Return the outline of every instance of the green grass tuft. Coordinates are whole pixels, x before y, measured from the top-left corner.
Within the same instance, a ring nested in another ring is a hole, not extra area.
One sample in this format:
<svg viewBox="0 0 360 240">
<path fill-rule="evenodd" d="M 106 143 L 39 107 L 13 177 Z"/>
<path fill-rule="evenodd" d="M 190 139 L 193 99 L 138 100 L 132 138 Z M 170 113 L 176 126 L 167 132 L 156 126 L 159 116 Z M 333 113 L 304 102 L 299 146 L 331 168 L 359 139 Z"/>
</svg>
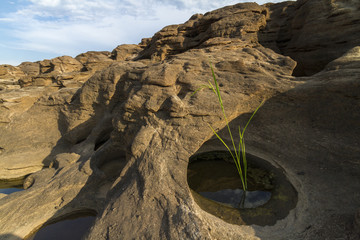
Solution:
<svg viewBox="0 0 360 240">
<path fill-rule="evenodd" d="M 215 75 L 214 70 L 211 64 L 210 64 L 212 75 L 214 82 L 214 86 L 209 79 L 208 85 L 202 85 L 194 91 L 192 95 L 196 94 L 199 91 L 205 88 L 212 90 L 217 97 L 220 105 L 231 140 L 233 151 L 224 141 L 213 128 L 209 123 L 209 126 L 213 132 L 226 148 L 231 155 L 234 161 L 242 183 L 243 189 L 246 192 L 248 188 L 247 185 L 247 162 L 246 155 L 245 142 L 244 137 L 245 131 L 256 113 L 259 109 L 264 103 L 264 101 L 261 102 L 247 122 L 243 130 L 239 125 L 239 141 L 238 146 L 236 146 L 229 124 L 228 120 L 226 116 L 224 107 L 219 88 L 219 85 Z"/>
</svg>

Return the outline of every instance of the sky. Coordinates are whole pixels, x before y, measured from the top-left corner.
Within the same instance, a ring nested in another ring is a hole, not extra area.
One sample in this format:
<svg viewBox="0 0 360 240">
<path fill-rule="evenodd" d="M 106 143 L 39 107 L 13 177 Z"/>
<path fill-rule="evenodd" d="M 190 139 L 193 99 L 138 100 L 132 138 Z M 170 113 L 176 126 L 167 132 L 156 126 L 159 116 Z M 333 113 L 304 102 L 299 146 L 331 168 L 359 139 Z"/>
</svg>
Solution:
<svg viewBox="0 0 360 240">
<path fill-rule="evenodd" d="M 10 64 L 16 66 L 22 62 L 29 61 L 33 62 L 65 55 L 74 57 L 81 53 L 89 51 L 111 51 L 117 46 L 123 44 L 138 44 L 142 38 L 152 37 L 158 31 L 167 25 L 184 23 L 195 13 L 205 13 L 212 10 L 241 2 L 254 1 L 261 5 L 267 2 L 279 2 L 283 0 L 0 0 L 0 64 Z"/>
</svg>

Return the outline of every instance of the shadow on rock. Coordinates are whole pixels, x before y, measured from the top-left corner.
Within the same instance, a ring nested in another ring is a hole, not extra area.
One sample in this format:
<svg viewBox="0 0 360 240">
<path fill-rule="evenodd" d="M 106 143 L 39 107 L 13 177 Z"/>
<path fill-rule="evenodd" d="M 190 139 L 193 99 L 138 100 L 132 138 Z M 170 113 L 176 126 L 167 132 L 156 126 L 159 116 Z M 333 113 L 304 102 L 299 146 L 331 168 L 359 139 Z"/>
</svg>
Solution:
<svg viewBox="0 0 360 240">
<path fill-rule="evenodd" d="M 2 234 L 4 235 L 0 235 L 0 239 L 3 240 L 21 240 L 23 239 L 19 237 L 11 234 Z"/>
</svg>

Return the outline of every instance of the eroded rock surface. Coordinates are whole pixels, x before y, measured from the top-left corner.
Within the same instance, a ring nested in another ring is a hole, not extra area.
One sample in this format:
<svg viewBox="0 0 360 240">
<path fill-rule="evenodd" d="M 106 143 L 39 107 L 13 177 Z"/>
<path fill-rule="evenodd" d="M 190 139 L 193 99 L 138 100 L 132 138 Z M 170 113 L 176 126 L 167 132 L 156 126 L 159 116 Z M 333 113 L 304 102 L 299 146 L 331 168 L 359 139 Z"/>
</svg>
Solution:
<svg viewBox="0 0 360 240">
<path fill-rule="evenodd" d="M 7 89 L 15 89 L 19 88 L 17 80 L 22 77 L 26 75 L 24 73 L 19 67 L 15 67 L 10 65 L 0 65 L 0 91 Z"/>
<path fill-rule="evenodd" d="M 360 45 L 360 40 L 356 33 L 360 31 L 360 2 L 356 0 L 320 0 L 316 1 L 308 0 L 298 0 L 296 3 L 292 2 L 286 2 L 278 4 L 271 4 L 267 5 L 269 9 L 268 22 L 265 28 L 260 31 L 260 42 L 279 53 L 289 56 L 297 62 L 297 66 L 294 72 L 295 76 L 308 76 L 316 73 L 320 71 L 330 62 L 341 56 L 354 46 Z"/>
<path fill-rule="evenodd" d="M 0 197 L 0 239 L 23 239 L 47 222 L 78 211 L 94 211 L 98 213 L 96 220 L 86 239 L 344 239 L 357 239 L 360 190 L 360 135 L 359 88 L 360 51 L 357 42 L 359 32 L 356 25 L 346 24 L 350 18 L 339 15 L 331 17 L 356 38 L 345 37 L 342 47 L 334 49 L 331 57 L 322 55 L 325 51 L 315 50 L 311 53 L 324 60 L 313 69 L 313 59 L 306 56 L 316 43 L 310 40 L 296 44 L 299 36 L 310 31 L 310 23 L 328 26 L 323 16 L 331 16 L 336 9 L 347 8 L 344 14 L 357 18 L 357 1 L 309 0 L 260 6 L 254 3 L 238 4 L 213 11 L 204 15 L 194 15 L 186 23 L 166 27 L 139 45 L 120 45 L 112 52 L 88 52 L 74 58 L 62 57 L 33 64 L 25 63 L 17 67 L 31 80 L 16 90 L 5 89 L 0 92 L 1 105 L 0 146 L 0 177 L 4 179 L 18 178 L 30 174 L 26 181 L 26 190 Z M 287 216 L 272 226 L 240 226 L 229 224 L 214 216 L 203 211 L 195 202 L 186 181 L 188 159 L 197 152 L 223 149 L 207 124 L 220 130 L 220 134 L 228 141 L 223 117 L 216 98 L 210 90 L 204 89 L 192 95 L 194 91 L 211 79 L 210 61 L 220 84 L 220 89 L 231 127 L 235 130 L 246 122 L 249 115 L 261 101 L 266 101 L 248 128 L 246 138 L 248 152 L 282 168 L 298 193 L 298 204 Z M 302 75 L 317 74 L 300 77 L 292 76 L 297 63 L 301 63 Z M 322 41 L 329 48 L 337 44 L 333 37 Z M 290 39 L 287 44 L 279 45 L 279 39 L 286 35 Z M 304 20 L 302 27 L 292 26 L 300 19 Z M 318 10 L 308 11 L 309 6 L 319 6 Z M 37 78 L 44 78 L 42 85 Z"/>
</svg>

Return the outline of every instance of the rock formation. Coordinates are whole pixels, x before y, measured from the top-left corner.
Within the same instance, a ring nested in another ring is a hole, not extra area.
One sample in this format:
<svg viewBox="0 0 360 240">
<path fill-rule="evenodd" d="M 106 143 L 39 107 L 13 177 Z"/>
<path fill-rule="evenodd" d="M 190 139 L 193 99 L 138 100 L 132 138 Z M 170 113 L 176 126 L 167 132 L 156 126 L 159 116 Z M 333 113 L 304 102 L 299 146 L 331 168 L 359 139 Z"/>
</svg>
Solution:
<svg viewBox="0 0 360 240">
<path fill-rule="evenodd" d="M 34 63 L 23 63 L 17 67 L 2 64 L 0 73 L 0 178 L 7 180 L 26 177 L 25 190 L 0 197 L 0 239 L 22 239 L 46 223 L 74 212 L 92 211 L 97 213 L 96 221 L 87 235 L 87 239 L 350 239 L 357 239 L 360 191 L 360 126 L 360 81 L 360 58 L 359 35 L 360 3 L 349 0 L 300 0 L 260 6 L 254 3 L 243 3 L 222 8 L 202 15 L 196 14 L 183 24 L 168 26 L 138 45 L 121 45 L 111 52 L 88 52 L 73 58 L 66 56 Z M 210 124 L 223 135 L 225 123 L 218 105 L 211 92 L 205 89 L 194 95 L 192 93 L 211 78 L 210 61 L 214 67 L 231 127 L 235 129 L 244 122 L 261 101 L 266 100 L 248 130 L 246 138 L 248 152 L 282 168 L 298 193 L 298 204 L 288 215 L 271 226 L 240 226 L 227 223 L 201 209 L 194 200 L 187 183 L 187 165 L 191 156 L 199 152 L 223 148 L 207 125 Z"/>
</svg>

